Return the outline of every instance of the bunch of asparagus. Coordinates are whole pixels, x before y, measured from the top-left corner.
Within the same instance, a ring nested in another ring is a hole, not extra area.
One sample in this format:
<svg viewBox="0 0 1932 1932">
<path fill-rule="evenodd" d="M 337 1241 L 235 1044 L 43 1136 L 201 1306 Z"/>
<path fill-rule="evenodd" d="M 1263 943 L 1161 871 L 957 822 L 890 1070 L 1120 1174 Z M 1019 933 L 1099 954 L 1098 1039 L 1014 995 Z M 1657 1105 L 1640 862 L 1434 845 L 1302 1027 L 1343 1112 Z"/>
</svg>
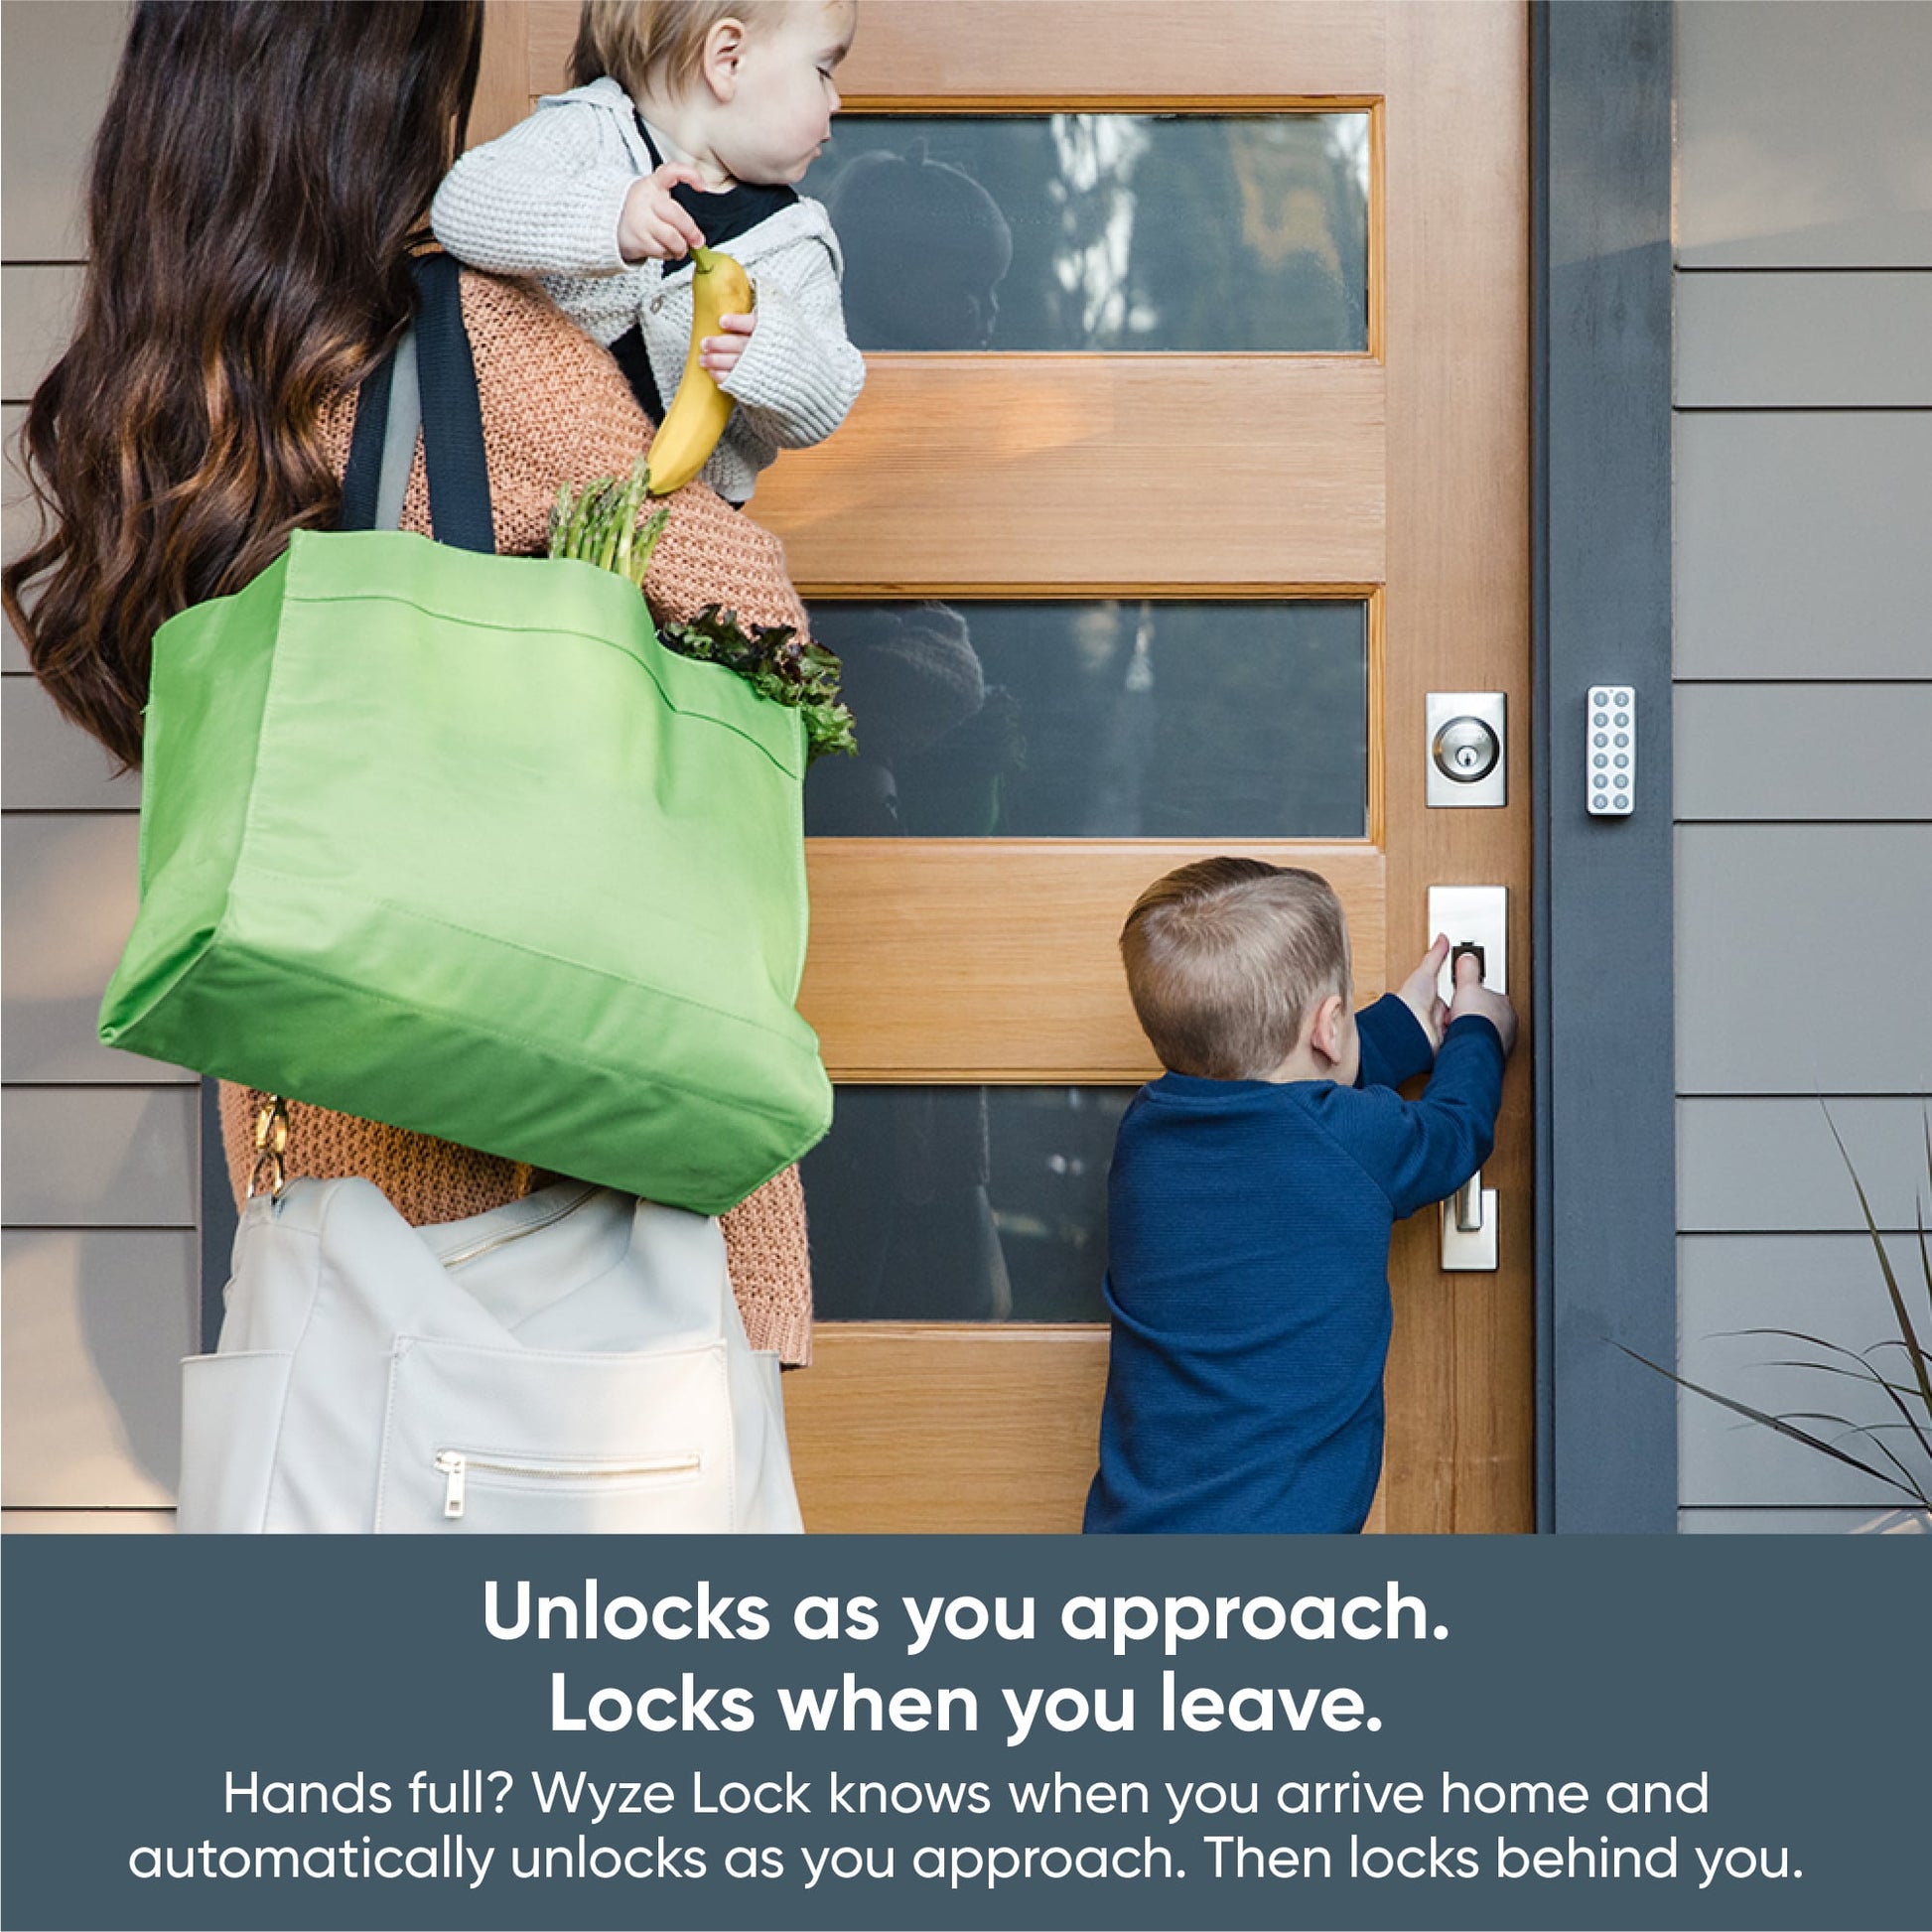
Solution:
<svg viewBox="0 0 1932 1932">
<path fill-rule="evenodd" d="M 853 716 L 839 697 L 841 664 L 836 654 L 783 625 L 741 626 L 736 614 L 713 604 L 691 620 L 659 621 L 656 634 L 665 647 L 690 658 L 718 664 L 745 679 L 760 695 L 800 711 L 807 729 L 808 760 L 832 753 L 851 755 L 857 750 Z M 639 456 L 628 479 L 602 478 L 577 490 L 562 484 L 549 517 L 548 556 L 581 560 L 623 575 L 641 591 L 651 555 L 669 516 L 668 504 L 639 519 L 647 499 L 648 464 Z"/>
<path fill-rule="evenodd" d="M 548 556 L 585 561 L 624 575 L 641 591 L 652 551 L 668 519 L 669 505 L 659 508 L 639 525 L 639 514 L 646 500 L 648 470 L 646 457 L 638 456 L 628 479 L 603 478 L 588 484 L 578 493 L 568 483 L 560 485 L 548 522 Z"/>
</svg>

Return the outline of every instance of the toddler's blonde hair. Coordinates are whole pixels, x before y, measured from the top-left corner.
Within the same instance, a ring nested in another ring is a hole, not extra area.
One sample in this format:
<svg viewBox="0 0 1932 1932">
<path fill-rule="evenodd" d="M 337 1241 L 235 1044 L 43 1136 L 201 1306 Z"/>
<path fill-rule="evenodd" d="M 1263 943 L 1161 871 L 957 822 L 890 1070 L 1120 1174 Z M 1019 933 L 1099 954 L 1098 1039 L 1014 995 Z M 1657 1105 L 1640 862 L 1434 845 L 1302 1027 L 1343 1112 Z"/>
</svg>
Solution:
<svg viewBox="0 0 1932 1932">
<path fill-rule="evenodd" d="M 657 87 L 676 95 L 691 89 L 701 77 L 705 38 L 719 21 L 736 18 L 753 31 L 782 8 L 783 0 L 584 0 L 571 61 L 571 85 L 580 87 L 608 74 L 634 100 Z"/>
<path fill-rule="evenodd" d="M 1270 1076 L 1292 1054 L 1311 1010 L 1321 998 L 1350 992 L 1350 962 L 1345 914 L 1330 885 L 1315 873 L 1231 856 L 1191 863 L 1166 875 L 1141 894 L 1121 932 L 1120 945 L 1136 1015 L 1164 1065 L 1176 1072 L 1217 1079 L 1258 1079 Z"/>
</svg>

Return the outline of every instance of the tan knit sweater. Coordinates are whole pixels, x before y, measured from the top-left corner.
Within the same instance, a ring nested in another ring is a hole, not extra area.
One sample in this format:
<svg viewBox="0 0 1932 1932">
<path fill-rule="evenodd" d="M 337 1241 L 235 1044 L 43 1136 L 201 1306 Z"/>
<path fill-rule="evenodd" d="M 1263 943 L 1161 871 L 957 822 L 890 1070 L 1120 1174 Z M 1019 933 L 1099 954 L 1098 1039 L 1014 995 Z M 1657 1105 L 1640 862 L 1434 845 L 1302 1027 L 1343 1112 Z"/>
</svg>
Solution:
<svg viewBox="0 0 1932 1932">
<path fill-rule="evenodd" d="M 477 367 L 498 553 L 531 555 L 544 547 L 548 510 L 560 483 L 626 472 L 652 431 L 613 359 L 529 286 L 466 271 L 462 306 Z M 361 1175 L 374 1181 L 413 1225 L 464 1218 L 522 1196 L 538 1178 L 527 1166 L 307 1105 L 290 1105 L 289 1175 Z M 670 497 L 670 518 L 651 560 L 645 594 L 655 615 L 686 619 L 714 602 L 736 609 L 748 622 L 804 625 L 804 612 L 787 576 L 779 540 L 699 484 Z M 802 1188 L 795 1168 L 787 1170 L 723 1218 L 732 1282 L 751 1342 L 793 1364 L 810 1360 L 810 1283 Z M 263 1096 L 223 1082 L 220 1115 L 229 1174 L 239 1201 L 254 1168 L 254 1124 Z M 402 528 L 426 534 L 431 529 L 420 446 L 403 504 Z M 328 410 L 325 426 L 338 471 L 346 466 L 355 402 L 348 395 Z"/>
</svg>

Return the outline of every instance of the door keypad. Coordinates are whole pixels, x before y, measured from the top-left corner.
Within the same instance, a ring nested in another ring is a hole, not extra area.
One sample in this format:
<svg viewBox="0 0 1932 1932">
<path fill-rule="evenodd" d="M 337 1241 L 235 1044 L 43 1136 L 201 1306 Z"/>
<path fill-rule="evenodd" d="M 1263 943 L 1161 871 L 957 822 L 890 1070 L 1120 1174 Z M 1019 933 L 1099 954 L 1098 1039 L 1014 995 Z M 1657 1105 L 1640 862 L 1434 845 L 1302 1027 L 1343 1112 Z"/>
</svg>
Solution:
<svg viewBox="0 0 1932 1932">
<path fill-rule="evenodd" d="M 1586 717 L 1586 800 L 1588 813 L 1598 816 L 1629 816 L 1634 808 L 1636 765 L 1636 711 L 1634 687 L 1610 684 L 1590 687 Z"/>
</svg>

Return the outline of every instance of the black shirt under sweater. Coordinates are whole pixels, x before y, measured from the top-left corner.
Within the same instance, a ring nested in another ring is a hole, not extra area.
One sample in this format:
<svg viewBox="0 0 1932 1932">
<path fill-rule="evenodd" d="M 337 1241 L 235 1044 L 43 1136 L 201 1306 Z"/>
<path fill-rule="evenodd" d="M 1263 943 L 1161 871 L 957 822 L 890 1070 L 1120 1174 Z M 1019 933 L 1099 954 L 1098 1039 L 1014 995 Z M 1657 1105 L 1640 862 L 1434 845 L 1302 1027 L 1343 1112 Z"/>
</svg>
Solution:
<svg viewBox="0 0 1932 1932">
<path fill-rule="evenodd" d="M 798 201 L 797 193 L 789 186 L 741 184 L 715 194 L 680 183 L 671 189 L 672 199 L 695 218 L 708 248 L 718 249 Z M 653 425 L 662 422 L 665 405 L 648 358 L 640 327 L 635 324 L 609 346 Z M 636 116 L 638 130 L 655 169 L 663 160 L 640 114 Z M 662 280 L 667 283 L 679 275 L 692 272 L 689 256 L 664 263 Z"/>
</svg>

